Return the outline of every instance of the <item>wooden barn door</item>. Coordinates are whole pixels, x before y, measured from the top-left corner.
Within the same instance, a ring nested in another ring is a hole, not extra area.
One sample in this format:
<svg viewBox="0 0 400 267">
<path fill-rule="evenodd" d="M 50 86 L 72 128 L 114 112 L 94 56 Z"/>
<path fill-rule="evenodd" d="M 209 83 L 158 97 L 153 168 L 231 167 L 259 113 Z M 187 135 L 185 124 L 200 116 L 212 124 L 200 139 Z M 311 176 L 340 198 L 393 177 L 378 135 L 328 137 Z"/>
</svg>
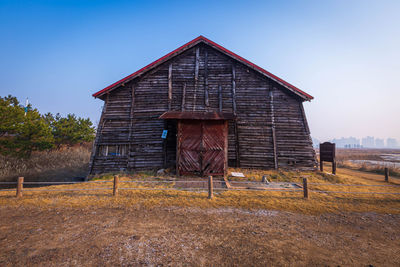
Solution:
<svg viewBox="0 0 400 267">
<path fill-rule="evenodd" d="M 178 162 L 177 166 L 179 175 L 197 174 L 198 175 L 224 175 L 227 164 L 227 135 L 228 133 L 227 122 L 223 121 L 211 121 L 189 120 L 179 121 L 178 132 Z"/>
</svg>

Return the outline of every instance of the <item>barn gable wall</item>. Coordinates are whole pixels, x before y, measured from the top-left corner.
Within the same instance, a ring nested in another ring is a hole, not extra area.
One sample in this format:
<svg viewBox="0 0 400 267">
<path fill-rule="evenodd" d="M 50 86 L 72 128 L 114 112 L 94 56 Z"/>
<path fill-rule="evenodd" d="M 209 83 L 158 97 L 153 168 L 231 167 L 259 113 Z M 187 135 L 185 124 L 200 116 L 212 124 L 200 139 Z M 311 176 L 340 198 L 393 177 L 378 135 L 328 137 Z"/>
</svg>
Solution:
<svg viewBox="0 0 400 267">
<path fill-rule="evenodd" d="M 235 82 L 236 92 L 237 138 L 235 134 L 235 122 L 229 121 L 228 150 L 228 165 L 250 168 L 274 168 L 276 157 L 279 167 L 313 167 L 315 163 L 311 140 L 302 107 L 302 100 L 297 96 L 273 81 L 205 44 L 201 43 L 139 77 L 110 92 L 105 98 L 105 105 L 101 119 L 90 165 L 91 173 L 157 168 L 174 165 L 176 156 L 175 130 L 173 124 L 158 118 L 167 110 L 183 111 L 219 111 L 219 86 L 222 93 L 222 111 L 234 113 L 233 86 L 233 78 Z M 122 156 L 106 156 L 98 155 L 102 145 L 126 145 L 127 153 Z M 168 141 L 164 144 L 161 134 L 165 128 L 169 129 Z M 169 81 L 172 86 L 172 97 L 169 105 Z M 275 127 L 275 139 L 272 133 Z M 206 101 L 208 91 L 208 106 Z"/>
</svg>

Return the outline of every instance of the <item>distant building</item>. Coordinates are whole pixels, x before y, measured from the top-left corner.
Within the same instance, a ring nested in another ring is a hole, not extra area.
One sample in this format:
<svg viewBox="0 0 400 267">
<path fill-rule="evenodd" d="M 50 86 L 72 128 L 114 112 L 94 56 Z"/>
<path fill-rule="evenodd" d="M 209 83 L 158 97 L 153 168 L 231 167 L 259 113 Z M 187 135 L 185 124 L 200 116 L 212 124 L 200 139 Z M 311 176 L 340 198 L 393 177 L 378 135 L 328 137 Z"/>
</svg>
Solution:
<svg viewBox="0 0 400 267">
<path fill-rule="evenodd" d="M 384 145 L 384 139 L 382 139 L 376 138 L 375 141 L 375 147 L 378 148 L 382 148 L 386 147 Z"/>
<path fill-rule="evenodd" d="M 335 143 L 337 148 L 359 148 L 360 146 L 360 140 L 354 137 L 350 137 L 346 138 L 342 137 L 343 138 L 330 140 L 330 142 Z"/>
<path fill-rule="evenodd" d="M 375 141 L 374 137 L 370 136 L 366 136 L 368 137 L 362 138 L 362 144 L 364 148 L 374 148 L 375 146 Z"/>
<path fill-rule="evenodd" d="M 397 148 L 399 147 L 396 139 L 392 138 L 387 138 L 386 145 L 387 143 L 387 148 Z"/>
</svg>

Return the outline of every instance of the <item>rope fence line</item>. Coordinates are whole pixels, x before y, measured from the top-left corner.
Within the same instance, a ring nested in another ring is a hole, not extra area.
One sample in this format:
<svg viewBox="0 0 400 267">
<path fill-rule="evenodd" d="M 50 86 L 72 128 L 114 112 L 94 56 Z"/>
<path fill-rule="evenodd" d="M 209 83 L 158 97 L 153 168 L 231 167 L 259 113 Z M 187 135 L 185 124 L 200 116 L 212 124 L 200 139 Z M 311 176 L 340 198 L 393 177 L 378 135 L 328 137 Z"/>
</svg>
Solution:
<svg viewBox="0 0 400 267">
<path fill-rule="evenodd" d="M 376 194 L 389 195 L 400 195 L 400 192 L 368 192 L 346 191 L 334 191 L 314 189 L 308 189 L 309 185 L 314 186 L 336 186 L 365 187 L 400 187 L 400 185 L 369 185 L 347 184 L 321 183 L 308 183 L 307 178 L 303 178 L 303 185 L 296 183 L 292 183 L 299 188 L 289 188 L 243 187 L 239 187 L 235 188 L 227 186 L 226 188 L 214 188 L 214 183 L 227 183 L 222 180 L 213 181 L 212 176 L 209 176 L 208 180 L 191 180 L 187 181 L 165 180 L 153 181 L 155 180 L 141 180 L 119 181 L 119 177 L 115 174 L 114 180 L 106 181 L 62 182 L 24 182 L 24 177 L 19 177 L 17 182 L 0 182 L 0 184 L 17 184 L 16 191 L 16 196 L 20 198 L 22 195 L 22 191 L 40 191 L 44 192 L 59 191 L 85 191 L 108 190 L 113 190 L 113 195 L 118 196 L 118 190 L 144 190 L 161 191 L 165 190 L 176 191 L 186 191 L 209 192 L 209 199 L 213 198 L 213 191 L 247 191 L 270 192 L 298 192 L 303 191 L 304 195 L 304 198 L 308 199 L 309 191 L 313 193 L 344 194 L 368 194 L 372 195 Z M 43 184 L 50 185 L 75 184 L 79 183 L 83 184 L 88 183 L 111 183 L 112 181 L 113 187 L 77 188 L 41 189 L 23 189 L 23 184 Z M 119 188 L 119 183 L 175 183 L 175 187 L 156 188 L 154 187 L 123 187 Z M 187 187 L 189 188 L 176 187 L 180 183 L 202 183 L 204 186 L 207 182 L 208 188 L 204 187 Z M 261 182 L 253 182 L 241 181 L 237 183 L 256 184 L 264 184 Z M 0 191 L 15 191 L 15 189 L 0 189 Z"/>
<path fill-rule="evenodd" d="M 104 190 L 110 190 L 113 188 L 90 188 L 84 189 L 80 188 L 72 189 L 67 188 L 65 189 L 26 189 L 22 190 L 25 192 L 26 191 L 87 191 Z"/>
<path fill-rule="evenodd" d="M 316 190 L 312 190 L 312 192 L 319 193 L 326 193 L 343 194 L 381 194 L 396 195 L 400 195 L 400 192 L 353 192 L 335 191 L 326 191 Z"/>
<path fill-rule="evenodd" d="M 310 185 L 327 186 L 344 186 L 361 187 L 370 187 L 368 186 L 375 187 L 400 187 L 400 185 L 372 185 L 354 184 L 344 184 L 326 183 L 307 183 Z"/>
</svg>

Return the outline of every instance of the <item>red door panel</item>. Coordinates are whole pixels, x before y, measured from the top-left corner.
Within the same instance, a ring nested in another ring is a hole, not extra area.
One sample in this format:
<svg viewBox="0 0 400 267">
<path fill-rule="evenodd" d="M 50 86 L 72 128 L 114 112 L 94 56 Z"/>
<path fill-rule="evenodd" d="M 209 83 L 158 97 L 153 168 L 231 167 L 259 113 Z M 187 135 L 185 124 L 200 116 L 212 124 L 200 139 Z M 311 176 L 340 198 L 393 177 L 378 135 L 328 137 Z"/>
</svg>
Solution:
<svg viewBox="0 0 400 267">
<path fill-rule="evenodd" d="M 178 171 L 180 175 L 190 174 L 211 175 L 223 175 L 226 167 L 227 157 L 226 153 L 227 149 L 227 123 L 223 121 L 194 121 L 187 120 L 179 122 L 178 131 Z"/>
<path fill-rule="evenodd" d="M 180 121 L 179 126 L 178 133 L 179 157 L 178 170 L 180 174 L 189 174 L 191 173 L 196 174 L 201 172 L 201 161 L 200 157 L 201 145 L 201 121 L 185 121 L 184 123 Z"/>
<path fill-rule="evenodd" d="M 202 170 L 204 175 L 224 175 L 225 157 L 225 140 L 226 136 L 225 133 L 226 129 L 226 125 L 224 121 L 206 121 L 203 125 L 203 134 L 202 132 L 203 141 Z"/>
</svg>

